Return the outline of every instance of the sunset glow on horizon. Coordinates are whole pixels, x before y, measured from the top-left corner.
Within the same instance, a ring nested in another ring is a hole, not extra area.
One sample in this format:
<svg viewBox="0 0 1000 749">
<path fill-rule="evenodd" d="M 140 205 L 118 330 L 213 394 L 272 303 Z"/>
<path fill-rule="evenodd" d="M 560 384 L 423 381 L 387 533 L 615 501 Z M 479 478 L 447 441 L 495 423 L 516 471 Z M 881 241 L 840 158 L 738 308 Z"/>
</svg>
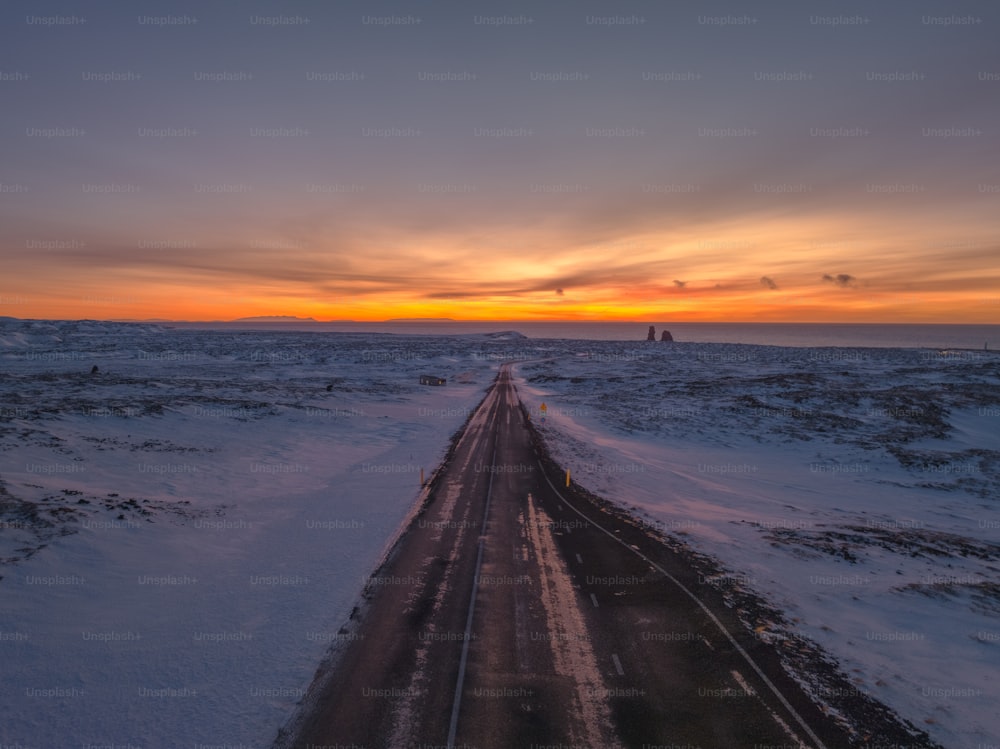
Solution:
<svg viewBox="0 0 1000 749">
<path fill-rule="evenodd" d="M 996 166 L 1000 66 L 994 49 L 997 11 L 968 0 L 960 5 L 918 1 L 904 9 L 840 3 L 810 10 L 779 1 L 750 13 L 734 2 L 706 8 L 696 2 L 502 9 L 383 6 L 303 3 L 287 8 L 194 5 L 162 17 L 137 15 L 132 6 L 114 2 L 85 13 L 64 2 L 46 18 L 87 20 L 43 22 L 31 2 L 13 2 L 2 11 L 6 59 L 0 66 L 4 152 L 0 172 L 0 317 L 214 321 L 266 315 L 366 321 L 444 317 L 459 320 L 649 320 L 759 322 L 996 323 L 1000 317 L 1000 178 Z"/>
</svg>

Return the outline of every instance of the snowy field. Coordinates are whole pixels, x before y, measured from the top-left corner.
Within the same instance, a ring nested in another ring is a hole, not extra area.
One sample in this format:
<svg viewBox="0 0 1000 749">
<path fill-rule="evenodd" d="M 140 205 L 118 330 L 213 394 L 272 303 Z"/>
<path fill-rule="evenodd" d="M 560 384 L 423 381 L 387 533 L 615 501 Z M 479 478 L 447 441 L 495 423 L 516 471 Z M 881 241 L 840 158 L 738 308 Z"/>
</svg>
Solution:
<svg viewBox="0 0 1000 749">
<path fill-rule="evenodd" d="M 751 623 L 763 638 L 781 640 L 793 666 L 798 638 L 807 637 L 836 659 L 856 689 L 883 702 L 944 746 L 956 749 L 984 749 L 1000 745 L 1000 429 L 1000 355 L 985 352 L 884 349 L 792 348 L 714 344 L 629 344 L 596 342 L 554 349 L 549 361 L 517 365 L 518 386 L 556 459 L 587 489 L 629 508 L 651 527 L 717 559 L 725 569 L 715 582 L 724 589 L 758 593 L 783 614 Z M 824 684 L 803 674 L 800 679 L 822 700 Z"/>
<path fill-rule="evenodd" d="M 211 333 L 103 323 L 25 323 L 0 320 L 0 745 L 43 748 L 73 745 L 267 747 L 304 692 L 325 652 L 332 646 L 370 574 L 420 494 L 420 468 L 430 474 L 496 374 L 490 338 L 444 339 L 298 333 Z M 449 378 L 446 388 L 417 385 L 422 372 Z"/>
<path fill-rule="evenodd" d="M 1000 360 L 992 353 L 877 349 L 802 349 L 716 344 L 526 340 L 513 335 L 437 337 L 249 331 L 215 332 L 93 322 L 55 323 L 0 321 L 0 744 L 36 748 L 68 745 L 267 747 L 306 689 L 371 573 L 420 496 L 419 471 L 431 472 L 504 361 L 541 360 L 517 365 L 518 385 L 552 450 L 580 484 L 632 510 L 656 529 L 716 558 L 728 571 L 715 582 L 734 592 L 752 590 L 777 610 L 759 634 L 788 644 L 806 636 L 836 658 L 854 683 L 948 747 L 980 749 L 1000 743 L 1000 511 Z M 449 378 L 443 389 L 416 384 L 422 373 Z M 802 680 L 822 698 L 823 685 Z"/>
</svg>

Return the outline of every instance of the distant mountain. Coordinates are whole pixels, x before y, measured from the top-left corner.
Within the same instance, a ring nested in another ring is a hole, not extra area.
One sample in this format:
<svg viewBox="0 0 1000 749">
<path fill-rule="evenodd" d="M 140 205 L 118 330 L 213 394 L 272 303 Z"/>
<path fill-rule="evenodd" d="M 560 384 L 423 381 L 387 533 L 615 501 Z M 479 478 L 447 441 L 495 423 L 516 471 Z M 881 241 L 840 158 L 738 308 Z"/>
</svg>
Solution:
<svg viewBox="0 0 1000 749">
<path fill-rule="evenodd" d="M 527 336 L 517 331 L 501 331 L 490 333 L 480 334 L 483 339 L 498 341 L 517 340 L 527 340 Z"/>
<path fill-rule="evenodd" d="M 412 322 L 447 322 L 454 321 L 454 318 L 442 317 L 418 317 L 414 318 L 394 318 L 383 321 L 387 323 Z"/>
<path fill-rule="evenodd" d="M 310 317 L 303 318 L 294 316 L 275 315 L 273 316 L 256 316 L 240 318 L 230 321 L 239 323 L 244 322 L 317 322 L 314 318 Z"/>
</svg>

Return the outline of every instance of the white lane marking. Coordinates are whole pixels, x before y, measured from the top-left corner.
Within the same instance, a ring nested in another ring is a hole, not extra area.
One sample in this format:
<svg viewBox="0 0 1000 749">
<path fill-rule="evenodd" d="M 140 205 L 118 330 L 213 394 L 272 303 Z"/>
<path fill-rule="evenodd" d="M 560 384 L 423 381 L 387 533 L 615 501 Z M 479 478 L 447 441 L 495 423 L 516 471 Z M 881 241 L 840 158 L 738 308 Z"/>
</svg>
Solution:
<svg viewBox="0 0 1000 749">
<path fill-rule="evenodd" d="M 612 654 L 611 657 L 617 672 L 619 676 L 625 676 L 624 671 L 618 656 L 616 654 Z"/>
<path fill-rule="evenodd" d="M 613 737 L 604 735 L 611 722 L 608 694 L 604 687 L 607 680 L 603 660 L 598 660 L 587 633 L 586 614 L 579 605 L 579 591 L 564 560 L 559 553 L 549 517 L 530 495 L 527 503 L 528 519 L 527 528 L 537 566 L 538 600 L 544 629 L 552 635 L 548 640 L 554 673 L 565 679 L 568 690 L 566 708 L 572 719 L 564 746 L 601 747 L 608 749 L 624 749 Z"/>
<path fill-rule="evenodd" d="M 703 636 L 699 636 L 701 640 L 709 649 L 714 650 L 714 648 L 711 644 L 708 639 Z"/>
<path fill-rule="evenodd" d="M 731 670 L 731 674 L 735 680 L 736 680 L 740 687 L 746 694 L 756 696 L 756 692 L 752 688 L 747 682 L 740 672 L 736 670 Z"/>
<path fill-rule="evenodd" d="M 583 519 L 655 568 L 698 605 L 769 689 L 815 744 L 818 749 L 826 749 L 825 745 L 747 652 L 738 642 L 708 606 L 681 582 L 653 560 L 624 542 L 611 532 L 591 519 L 566 500 L 549 478 L 540 459 L 538 464 L 545 479 L 555 494 Z"/>
<path fill-rule="evenodd" d="M 803 741 L 770 706 L 765 705 L 771 716 L 777 723 L 795 743 L 794 745 L 799 749 L 811 749 L 808 744 Z"/>
<path fill-rule="evenodd" d="M 496 472 L 491 470 L 490 474 L 483 517 L 483 535 L 479 536 L 477 558 L 473 581 L 473 587 L 470 600 L 459 667 L 459 671 L 456 684 L 447 742 L 447 748 L 452 749 L 455 745 L 462 694 L 467 665 L 472 626 L 485 542 L 492 491 L 493 478 Z M 494 446 L 491 461 L 491 466 L 495 466 L 496 454 L 496 440 Z M 497 420 L 495 412 L 493 420 L 495 425 Z"/>
<path fill-rule="evenodd" d="M 781 717 L 769 706 L 761 700 L 761 702 L 778 725 L 795 744 L 798 749 L 809 749 L 808 745 L 802 741 Z M 732 669 L 731 674 L 743 690 L 747 694 L 760 698 L 747 682 L 741 673 Z"/>
<path fill-rule="evenodd" d="M 583 562 L 582 558 L 580 554 L 577 554 L 575 555 L 578 563 L 582 564 Z"/>
<path fill-rule="evenodd" d="M 591 593 L 590 595 L 593 605 L 595 608 L 599 607 L 599 604 L 595 594 Z"/>
</svg>

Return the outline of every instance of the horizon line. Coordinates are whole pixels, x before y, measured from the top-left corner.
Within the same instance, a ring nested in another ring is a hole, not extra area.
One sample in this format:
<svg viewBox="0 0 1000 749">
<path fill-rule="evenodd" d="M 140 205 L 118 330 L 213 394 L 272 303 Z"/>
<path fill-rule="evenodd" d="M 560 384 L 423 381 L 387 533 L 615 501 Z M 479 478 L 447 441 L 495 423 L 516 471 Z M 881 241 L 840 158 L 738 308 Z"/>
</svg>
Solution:
<svg viewBox="0 0 1000 749">
<path fill-rule="evenodd" d="M 132 319 L 128 318 L 22 318 L 14 316 L 0 316 L 0 320 L 55 322 L 89 322 L 158 325 L 182 324 L 187 325 L 313 325 L 346 324 L 358 325 L 369 324 L 473 324 L 597 324 L 630 325 L 827 325 L 921 325 L 964 326 L 999 326 L 1000 322 L 947 322 L 911 321 L 899 322 L 865 321 L 772 321 L 746 320 L 701 320 L 693 321 L 675 320 L 671 321 L 643 319 L 636 320 L 608 319 L 558 319 L 536 318 L 498 319 L 419 318 L 399 318 L 360 320 L 343 318 L 325 320 L 277 316 L 269 319 L 265 316 L 258 318 L 240 318 L 228 320 L 189 320 L 158 318 Z"/>
</svg>

